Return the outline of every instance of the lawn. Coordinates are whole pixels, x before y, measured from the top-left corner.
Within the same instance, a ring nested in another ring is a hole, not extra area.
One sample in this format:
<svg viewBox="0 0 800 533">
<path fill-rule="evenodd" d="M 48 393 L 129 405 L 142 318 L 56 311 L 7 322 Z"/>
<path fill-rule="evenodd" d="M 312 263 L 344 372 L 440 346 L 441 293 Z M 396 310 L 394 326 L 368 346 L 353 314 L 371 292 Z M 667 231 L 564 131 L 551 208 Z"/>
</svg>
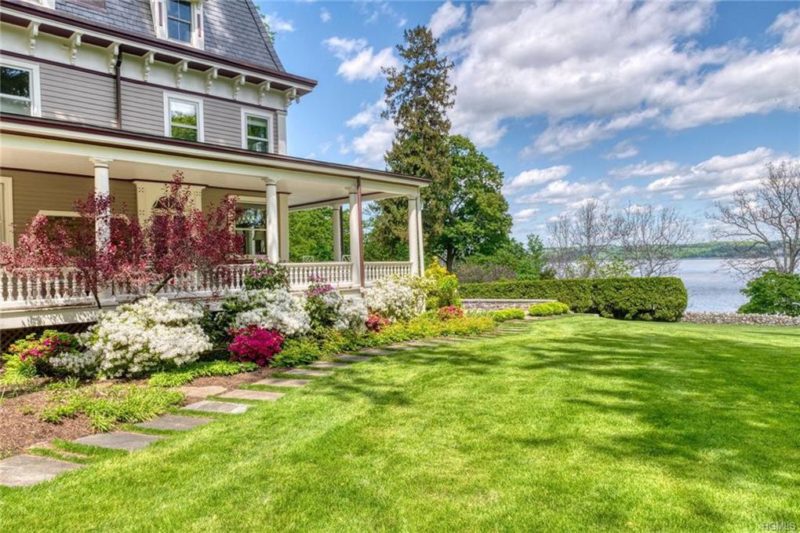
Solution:
<svg viewBox="0 0 800 533">
<path fill-rule="evenodd" d="M 470 340 L 448 346 L 420 349 L 356 364 L 272 403 L 165 440 L 129 456 L 109 455 L 87 468 L 30 489 L 0 490 L 0 530 L 181 530 L 204 531 L 255 530 L 584 530 L 588 529 L 679 530 L 754 530 L 766 527 L 800 527 L 800 329 L 619 322 L 590 317 L 573 317 L 526 324 L 524 332 L 492 339 Z"/>
</svg>

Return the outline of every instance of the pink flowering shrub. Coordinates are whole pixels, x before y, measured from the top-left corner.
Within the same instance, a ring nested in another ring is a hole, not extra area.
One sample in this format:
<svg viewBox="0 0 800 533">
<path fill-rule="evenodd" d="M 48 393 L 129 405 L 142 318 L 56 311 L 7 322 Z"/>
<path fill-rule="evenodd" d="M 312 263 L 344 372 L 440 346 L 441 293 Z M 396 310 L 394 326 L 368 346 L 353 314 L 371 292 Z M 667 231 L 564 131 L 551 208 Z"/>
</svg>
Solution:
<svg viewBox="0 0 800 533">
<path fill-rule="evenodd" d="M 439 308 L 437 313 L 439 319 L 444 321 L 463 317 L 464 313 L 463 308 L 451 305 Z"/>
<path fill-rule="evenodd" d="M 253 362 L 260 366 L 267 366 L 274 356 L 281 351 L 284 339 L 280 333 L 274 330 L 266 329 L 253 325 L 233 331 L 233 341 L 229 344 L 228 349 L 231 355 L 231 360 L 242 362 Z"/>
</svg>

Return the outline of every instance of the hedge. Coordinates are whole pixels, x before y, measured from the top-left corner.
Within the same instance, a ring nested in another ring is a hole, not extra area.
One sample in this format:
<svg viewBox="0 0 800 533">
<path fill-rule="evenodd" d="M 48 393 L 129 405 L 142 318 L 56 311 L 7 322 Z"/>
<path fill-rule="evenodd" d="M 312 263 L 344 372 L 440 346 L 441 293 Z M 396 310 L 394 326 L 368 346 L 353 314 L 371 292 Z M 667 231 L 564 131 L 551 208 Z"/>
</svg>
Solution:
<svg viewBox="0 0 800 533">
<path fill-rule="evenodd" d="M 525 299 L 552 299 L 568 304 L 572 311 L 580 313 L 597 313 L 605 317 L 621 319 L 640 320 L 675 321 L 682 317 L 688 302 L 688 296 L 682 280 L 673 277 L 643 278 L 528 280 L 462 284 L 460 288 L 462 298 Z"/>
</svg>

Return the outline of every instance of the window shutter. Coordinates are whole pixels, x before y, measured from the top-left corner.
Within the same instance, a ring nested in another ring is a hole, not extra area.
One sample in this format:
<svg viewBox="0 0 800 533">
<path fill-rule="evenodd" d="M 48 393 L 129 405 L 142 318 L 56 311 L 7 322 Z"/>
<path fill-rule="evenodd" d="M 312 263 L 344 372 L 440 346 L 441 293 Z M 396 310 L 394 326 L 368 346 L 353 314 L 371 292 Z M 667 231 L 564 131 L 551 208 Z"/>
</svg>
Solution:
<svg viewBox="0 0 800 533">
<path fill-rule="evenodd" d="M 151 9 L 153 17 L 154 29 L 157 38 L 165 39 L 167 38 L 166 7 L 166 0 L 151 0 Z"/>
</svg>

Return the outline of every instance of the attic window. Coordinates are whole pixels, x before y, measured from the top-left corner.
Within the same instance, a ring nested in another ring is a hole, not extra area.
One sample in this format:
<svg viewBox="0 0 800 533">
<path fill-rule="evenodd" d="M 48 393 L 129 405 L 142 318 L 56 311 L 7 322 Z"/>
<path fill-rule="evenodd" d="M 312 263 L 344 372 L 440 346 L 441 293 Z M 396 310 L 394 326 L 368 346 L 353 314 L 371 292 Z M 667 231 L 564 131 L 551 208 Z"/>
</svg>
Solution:
<svg viewBox="0 0 800 533">
<path fill-rule="evenodd" d="M 203 0 L 151 0 L 151 5 L 155 32 L 157 37 L 187 44 L 202 49 L 204 45 L 203 26 Z"/>
</svg>

